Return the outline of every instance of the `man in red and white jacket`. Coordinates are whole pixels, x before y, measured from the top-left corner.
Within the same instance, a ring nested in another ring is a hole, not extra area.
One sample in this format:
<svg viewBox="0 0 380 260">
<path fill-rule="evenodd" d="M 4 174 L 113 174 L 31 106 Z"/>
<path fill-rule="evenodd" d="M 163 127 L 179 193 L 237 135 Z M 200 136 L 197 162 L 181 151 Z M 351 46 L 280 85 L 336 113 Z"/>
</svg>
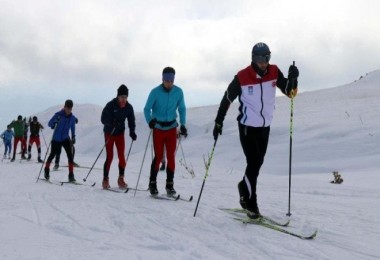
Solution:
<svg viewBox="0 0 380 260">
<path fill-rule="evenodd" d="M 242 181 L 238 183 L 238 188 L 240 196 L 240 203 L 243 208 L 248 210 L 248 216 L 252 218 L 258 218 L 260 214 L 257 203 L 256 188 L 259 171 L 263 163 L 267 148 L 269 137 L 271 123 L 275 106 L 276 86 L 288 97 L 295 97 L 297 93 L 298 78 L 299 72 L 297 66 L 291 65 L 289 69 L 288 78 L 285 78 L 283 74 L 276 65 L 269 64 L 271 53 L 269 47 L 264 43 L 261 42 L 254 45 L 252 51 L 252 62 L 250 66 L 238 72 L 228 87 L 222 99 L 215 122 L 213 133 L 215 141 L 222 132 L 223 122 L 228 109 L 231 103 L 238 97 L 240 103 L 239 110 L 240 114 L 237 118 L 239 128 L 240 140 L 246 158 L 247 164 L 245 175 Z"/>
</svg>

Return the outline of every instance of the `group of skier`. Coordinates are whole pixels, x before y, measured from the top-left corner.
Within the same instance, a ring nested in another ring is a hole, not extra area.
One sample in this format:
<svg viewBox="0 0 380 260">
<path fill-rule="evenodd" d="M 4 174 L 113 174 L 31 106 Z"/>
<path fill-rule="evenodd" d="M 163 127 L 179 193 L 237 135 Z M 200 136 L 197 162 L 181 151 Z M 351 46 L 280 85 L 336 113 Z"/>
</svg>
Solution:
<svg viewBox="0 0 380 260">
<path fill-rule="evenodd" d="M 297 93 L 299 71 L 295 65 L 290 65 L 287 79 L 276 65 L 270 64 L 271 53 L 269 47 L 261 42 L 254 45 L 251 54 L 251 64 L 237 73 L 225 92 L 218 110 L 213 131 L 215 142 L 222 133 L 224 119 L 231 104 L 237 97 L 240 103 L 239 110 L 240 114 L 237 118 L 241 145 L 246 158 L 247 165 L 243 178 L 238 184 L 241 206 L 249 212 L 248 217 L 255 218 L 260 216 L 256 193 L 257 179 L 266 153 L 269 137 L 271 123 L 275 106 L 276 85 L 288 98 L 294 98 Z M 186 126 L 186 107 L 182 89 L 174 84 L 175 76 L 175 70 L 171 67 L 165 67 L 162 73 L 162 82 L 151 90 L 144 108 L 144 114 L 147 125 L 151 130 L 150 134 L 153 138 L 154 157 L 151 164 L 149 183 L 149 191 L 153 196 L 158 194 L 157 183 L 157 175 L 160 169 L 160 164 L 166 156 L 166 184 L 165 188 L 169 197 L 176 194 L 174 187 L 175 165 L 175 153 L 177 141 L 177 127 L 181 136 L 187 137 L 188 133 Z M 126 189 L 128 185 L 125 180 L 125 170 L 127 162 L 124 155 L 126 144 L 125 140 L 126 120 L 129 128 L 129 135 L 133 142 L 137 139 L 134 109 L 128 100 L 129 90 L 124 84 L 117 89 L 117 96 L 106 104 L 101 114 L 106 152 L 106 159 L 104 163 L 102 187 L 106 190 L 110 188 L 109 176 L 111 164 L 113 159 L 113 147 L 116 146 L 118 157 L 118 178 L 117 183 L 120 189 Z M 51 147 L 51 151 L 46 161 L 44 170 L 45 178 L 49 180 L 50 165 L 54 157 L 60 154 L 61 147 L 65 149 L 68 159 L 69 181 L 75 181 L 72 147 L 75 142 L 75 126 L 77 119 L 72 113 L 73 104 L 72 100 L 66 100 L 64 108 L 56 113 L 50 120 L 48 124 L 54 131 Z M 31 133 L 28 150 L 29 159 L 31 146 L 36 141 L 40 157 L 39 130 L 43 128 L 35 116 L 31 125 L 30 123 Z M 13 127 L 15 131 L 15 147 L 22 139 L 24 128 L 21 116 L 13 122 L 2 136 L 13 135 L 9 132 Z M 177 111 L 179 116 L 179 123 L 177 119 Z M 14 148 L 13 159 L 15 155 Z"/>
</svg>

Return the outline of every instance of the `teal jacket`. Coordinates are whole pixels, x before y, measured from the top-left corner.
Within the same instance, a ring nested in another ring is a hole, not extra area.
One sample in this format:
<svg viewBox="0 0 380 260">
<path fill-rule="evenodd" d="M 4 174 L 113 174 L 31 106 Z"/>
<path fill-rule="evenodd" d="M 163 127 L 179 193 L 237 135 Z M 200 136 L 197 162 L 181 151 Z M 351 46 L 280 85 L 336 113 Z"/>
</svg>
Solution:
<svg viewBox="0 0 380 260">
<path fill-rule="evenodd" d="M 171 129 L 178 126 L 177 120 L 177 108 L 179 114 L 180 120 L 180 124 L 185 126 L 186 122 L 186 109 L 183 92 L 181 88 L 175 85 L 174 84 L 170 91 L 166 90 L 162 83 L 160 85 L 154 88 L 150 93 L 148 99 L 144 108 L 144 113 L 146 121 L 148 124 L 152 119 L 156 119 L 158 122 L 155 127 L 162 130 L 166 130 Z M 171 121 L 172 123 L 168 125 Z"/>
</svg>

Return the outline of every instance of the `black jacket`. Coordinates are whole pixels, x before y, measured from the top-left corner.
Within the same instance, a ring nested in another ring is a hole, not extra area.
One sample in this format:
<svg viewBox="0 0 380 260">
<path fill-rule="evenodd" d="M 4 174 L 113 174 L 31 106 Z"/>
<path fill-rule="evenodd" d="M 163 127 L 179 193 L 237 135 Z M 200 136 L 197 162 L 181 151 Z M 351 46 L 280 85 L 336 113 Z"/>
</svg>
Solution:
<svg viewBox="0 0 380 260">
<path fill-rule="evenodd" d="M 103 131 L 106 133 L 112 133 L 113 129 L 115 128 L 113 135 L 119 135 L 124 133 L 125 129 L 125 120 L 128 119 L 128 125 L 130 132 L 135 132 L 135 118 L 134 111 L 132 105 L 127 102 L 126 106 L 123 109 L 119 106 L 117 98 L 115 98 L 107 103 L 102 112 L 101 118 L 101 122 L 102 122 L 104 126 Z"/>
</svg>

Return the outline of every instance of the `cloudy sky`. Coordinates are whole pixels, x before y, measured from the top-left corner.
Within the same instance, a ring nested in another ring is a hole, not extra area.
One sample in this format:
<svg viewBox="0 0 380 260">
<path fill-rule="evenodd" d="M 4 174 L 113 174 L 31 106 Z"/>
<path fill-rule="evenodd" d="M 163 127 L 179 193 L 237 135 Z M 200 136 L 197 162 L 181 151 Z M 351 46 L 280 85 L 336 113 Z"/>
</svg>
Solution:
<svg viewBox="0 0 380 260">
<path fill-rule="evenodd" d="M 76 103 L 91 103 L 103 105 L 116 95 L 116 88 L 124 82 L 130 89 L 129 99 L 137 112 L 142 110 L 150 90 L 161 82 L 161 71 L 166 66 L 173 66 L 176 70 L 176 84 L 183 88 L 188 107 L 208 105 L 219 103 L 224 91 L 235 74 L 250 63 L 252 45 L 260 41 L 266 42 L 272 50 L 272 63 L 277 64 L 286 75 L 289 66 L 294 59 L 300 71 L 300 91 L 307 91 L 338 86 L 351 82 L 370 71 L 380 68 L 380 20 L 378 16 L 380 1 L 323 0 L 315 1 L 289 0 L 285 1 L 227 0 L 190 1 L 172 0 L 149 1 L 141 0 L 32 0 L 0 0 L 0 125 L 3 129 L 8 120 L 22 114 L 27 116 L 45 109 L 50 106 L 63 103 L 69 97 Z"/>
</svg>

